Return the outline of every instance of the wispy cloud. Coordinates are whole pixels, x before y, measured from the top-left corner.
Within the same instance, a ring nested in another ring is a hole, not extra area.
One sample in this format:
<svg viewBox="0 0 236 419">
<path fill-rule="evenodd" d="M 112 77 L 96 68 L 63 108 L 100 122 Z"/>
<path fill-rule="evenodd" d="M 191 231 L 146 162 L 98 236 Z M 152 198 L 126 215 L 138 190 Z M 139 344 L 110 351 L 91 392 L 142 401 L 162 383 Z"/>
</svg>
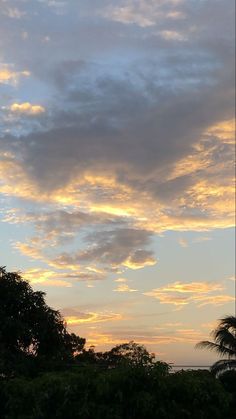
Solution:
<svg viewBox="0 0 236 419">
<path fill-rule="evenodd" d="M 20 10 L 19 8 L 15 7 L 6 7 L 3 11 L 4 15 L 12 19 L 20 19 L 26 15 L 27 14 L 26 11 Z"/>
<path fill-rule="evenodd" d="M 210 304 L 213 305 L 222 305 L 228 302 L 233 301 L 233 297 L 229 295 L 215 294 L 216 292 L 224 290 L 224 286 L 220 283 L 206 282 L 193 282 L 189 283 L 177 282 L 173 282 L 175 283 L 170 283 L 165 286 L 148 291 L 143 294 L 145 295 L 159 300 L 161 304 L 170 304 L 176 306 L 180 308 L 191 303 L 195 303 L 199 307 Z"/>
<path fill-rule="evenodd" d="M 185 248 L 188 247 L 188 243 L 187 240 L 183 239 L 185 238 L 180 237 L 178 241 L 181 247 Z"/>
<path fill-rule="evenodd" d="M 131 288 L 128 284 L 120 284 L 122 285 L 118 285 L 118 287 L 112 291 L 124 293 L 130 293 L 135 292 L 138 290 L 136 289 Z"/>
<path fill-rule="evenodd" d="M 123 319 L 123 316 L 121 314 L 109 312 L 102 313 L 94 312 L 79 312 L 78 310 L 74 309 L 64 309 L 63 312 L 67 325 L 70 327 L 76 326 L 85 323 L 98 323 L 109 322 L 118 321 Z"/>
</svg>

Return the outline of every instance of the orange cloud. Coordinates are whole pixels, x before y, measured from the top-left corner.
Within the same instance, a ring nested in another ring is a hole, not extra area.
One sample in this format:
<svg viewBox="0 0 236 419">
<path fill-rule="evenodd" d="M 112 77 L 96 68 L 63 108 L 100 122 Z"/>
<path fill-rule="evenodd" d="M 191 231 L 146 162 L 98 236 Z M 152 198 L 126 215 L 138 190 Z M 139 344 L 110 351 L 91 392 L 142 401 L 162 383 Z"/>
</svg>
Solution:
<svg viewBox="0 0 236 419">
<path fill-rule="evenodd" d="M 124 317 L 120 314 L 116 313 L 102 313 L 91 312 L 87 313 L 80 313 L 79 315 L 65 316 L 65 319 L 68 326 L 73 327 L 71 326 L 76 326 L 85 323 L 99 323 L 103 322 L 112 321 L 122 320 L 123 318 Z"/>
<path fill-rule="evenodd" d="M 213 136 L 224 143 L 233 144 L 235 143 L 235 119 L 232 119 L 228 120 L 224 120 L 219 122 L 213 126 L 210 127 L 207 132 L 208 135 Z"/>
<path fill-rule="evenodd" d="M 139 332 L 121 331 L 117 334 L 110 332 L 98 332 L 93 330 L 92 332 L 88 332 L 86 342 L 87 340 L 87 345 L 91 345 L 95 346 L 104 350 L 104 348 L 112 347 L 112 346 L 126 342 L 131 339 L 138 343 L 145 345 L 153 346 L 158 348 L 161 345 L 180 344 L 184 343 L 192 346 L 204 338 L 204 334 L 197 330 L 190 329 L 184 330 L 177 330 L 168 335 L 168 333 L 164 334 L 157 335 L 154 331 L 146 332 Z"/>
<path fill-rule="evenodd" d="M 23 255 L 27 256 L 32 259 L 41 259 L 41 261 L 44 257 L 42 254 L 41 250 L 36 247 L 29 244 L 18 242 L 17 241 L 14 245 L 15 248 L 20 251 Z"/>
</svg>

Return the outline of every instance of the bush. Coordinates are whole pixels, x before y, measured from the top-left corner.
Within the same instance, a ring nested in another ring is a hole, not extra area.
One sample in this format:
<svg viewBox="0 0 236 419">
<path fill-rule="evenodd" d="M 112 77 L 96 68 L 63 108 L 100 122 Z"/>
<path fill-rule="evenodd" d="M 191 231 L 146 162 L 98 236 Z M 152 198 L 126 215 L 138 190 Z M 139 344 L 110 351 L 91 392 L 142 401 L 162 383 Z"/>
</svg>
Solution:
<svg viewBox="0 0 236 419">
<path fill-rule="evenodd" d="M 59 372 L 43 374 L 33 379 L 21 378 L 15 378 L 4 382 L 0 394 L 2 419 L 122 419 L 183 419 L 187 418 L 200 419 L 207 419 L 213 416 L 215 419 L 228 418 L 227 414 L 230 398 L 219 381 L 206 371 L 193 372 L 185 371 L 173 374 L 167 374 L 157 367 L 152 370 L 142 367 L 136 367 L 132 366 L 126 367 L 121 366 L 113 369 L 101 369 L 90 367 L 77 367 L 67 372 Z"/>
</svg>

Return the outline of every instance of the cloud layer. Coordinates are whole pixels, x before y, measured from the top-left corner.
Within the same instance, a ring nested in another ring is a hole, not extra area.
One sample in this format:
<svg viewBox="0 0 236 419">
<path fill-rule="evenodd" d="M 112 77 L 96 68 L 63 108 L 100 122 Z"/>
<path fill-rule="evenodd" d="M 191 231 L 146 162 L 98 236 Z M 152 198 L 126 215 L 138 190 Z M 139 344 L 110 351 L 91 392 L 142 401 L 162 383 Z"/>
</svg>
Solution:
<svg viewBox="0 0 236 419">
<path fill-rule="evenodd" d="M 10 252 L 9 259 L 20 263 L 26 279 L 36 287 L 45 287 L 54 302 L 62 307 L 70 327 L 97 327 L 96 336 L 89 335 L 90 342 L 116 343 L 129 337 L 152 345 L 159 344 L 194 342 L 201 337 L 201 331 L 194 331 L 194 325 L 180 325 L 172 337 L 160 330 L 150 314 L 153 307 L 167 306 L 168 312 L 177 316 L 177 309 L 202 311 L 204 307 L 225 306 L 233 300 L 221 280 L 211 281 L 216 275 L 215 266 L 206 267 L 206 277 L 189 268 L 188 251 L 199 240 L 198 248 L 205 246 L 209 237 L 214 252 L 213 230 L 233 227 L 235 213 L 234 192 L 234 4 L 223 0 L 104 0 L 36 1 L 0 0 L 0 193 L 3 254 Z M 169 281 L 163 270 L 163 258 L 171 267 L 179 256 L 178 250 L 186 253 L 185 266 L 188 271 L 178 282 L 174 272 Z M 172 259 L 162 253 L 162 237 L 176 231 L 179 238 L 176 255 L 172 251 Z M 136 308 L 139 313 L 150 315 L 150 329 L 132 314 Z M 88 298 L 95 304 L 90 307 L 76 308 Z M 204 232 L 204 236 L 192 239 L 187 234 Z M 102 306 L 112 301 L 107 310 L 96 306 L 98 298 Z M 222 261 L 222 266 L 228 274 L 228 262 Z"/>
</svg>

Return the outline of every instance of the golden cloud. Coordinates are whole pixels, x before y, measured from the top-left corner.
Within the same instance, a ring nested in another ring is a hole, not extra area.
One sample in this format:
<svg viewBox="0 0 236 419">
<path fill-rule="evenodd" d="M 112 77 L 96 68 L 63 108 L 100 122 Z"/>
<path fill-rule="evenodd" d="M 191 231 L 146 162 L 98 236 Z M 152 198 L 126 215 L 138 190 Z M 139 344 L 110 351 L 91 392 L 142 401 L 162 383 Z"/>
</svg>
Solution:
<svg viewBox="0 0 236 419">
<path fill-rule="evenodd" d="M 232 121 L 220 121 L 215 127 L 211 127 L 205 132 L 206 137 L 214 134 L 214 142 L 207 146 L 204 141 L 199 141 L 193 148 L 192 154 L 175 163 L 168 173 L 163 172 L 163 187 L 165 192 L 165 184 L 170 190 L 170 197 L 153 196 L 152 188 L 140 189 L 135 182 L 127 182 L 119 181 L 113 173 L 107 172 L 94 174 L 91 169 L 80 175 L 76 174 L 62 187 L 48 191 L 42 191 L 18 158 L 9 152 L 2 152 L 0 156 L 0 193 L 9 196 L 18 197 L 44 204 L 49 203 L 57 206 L 66 205 L 73 211 L 79 211 L 103 219 L 104 224 L 112 222 L 125 223 L 129 228 L 159 233 L 167 230 L 182 231 L 206 231 L 212 228 L 224 228 L 234 226 L 234 219 L 235 209 L 233 175 L 221 160 L 214 164 L 214 153 L 218 154 L 218 148 L 222 141 L 231 136 Z M 37 230 L 37 234 L 40 239 L 38 243 L 17 244 L 17 248 L 24 254 L 32 258 L 43 260 L 55 269 L 78 271 L 79 266 L 76 260 L 67 261 L 64 255 L 57 255 L 49 260 L 42 253 L 42 248 L 50 245 L 50 249 L 56 246 L 60 231 L 54 228 L 50 232 Z M 139 269 L 149 266 L 154 266 L 157 262 L 151 252 L 139 250 L 139 245 L 134 252 L 127 252 L 119 265 L 131 269 Z M 5 218 L 5 222 L 27 222 L 36 224 L 32 217 L 9 212 Z M 190 176 L 192 182 L 186 184 L 185 190 L 172 199 L 172 180 L 181 186 L 182 177 Z M 31 105 L 26 102 L 21 104 L 15 104 L 15 111 L 38 113 L 40 105 Z M 169 301 L 176 301 L 178 306 L 188 304 L 185 298 L 168 295 Z M 63 230 L 64 238 L 73 239 L 77 226 L 69 231 Z M 43 224 L 47 225 L 48 221 L 42 214 L 38 220 Z M 166 301 L 166 296 L 159 291 L 160 301 Z M 4 72 L 5 81 L 10 79 L 10 73 Z M 186 246 L 186 242 L 180 238 L 180 245 Z M 226 140 L 226 147 L 231 147 L 230 141 Z M 216 176 L 217 172 L 227 174 L 224 176 Z M 119 268 L 114 263 L 111 268 Z"/>
<path fill-rule="evenodd" d="M 0 185 L 0 193 L 1 193 L 7 196 L 11 196 L 20 197 L 25 199 L 29 199 L 37 201 L 41 201 L 42 199 L 46 201 L 46 196 L 45 198 L 41 197 L 39 192 L 31 180 L 30 180 L 20 162 L 16 159 L 14 155 L 8 152 L 6 153 L 2 152 L 0 155 L 0 176 L 1 180 Z"/>
<path fill-rule="evenodd" d="M 17 84 L 18 81 L 21 76 L 25 77 L 29 77 L 30 76 L 30 72 L 26 70 L 17 72 L 12 70 L 11 69 L 10 67 L 6 65 L 2 65 L 1 67 L 0 65 L 0 83 L 7 84 Z"/>
<path fill-rule="evenodd" d="M 153 330 L 148 334 L 145 330 L 143 333 L 139 331 L 135 332 L 125 331 L 120 330 L 118 334 L 115 334 L 111 332 L 104 332 L 92 331 L 92 333 L 88 331 L 86 341 L 88 345 L 92 345 L 98 347 L 102 350 L 105 348 L 109 347 L 126 342 L 131 339 L 138 343 L 145 345 L 153 346 L 158 348 L 160 345 L 181 344 L 186 344 L 193 345 L 205 338 L 204 334 L 197 330 L 190 329 L 186 330 L 177 330 L 168 335 L 169 333 L 157 335 Z"/>
<path fill-rule="evenodd" d="M 211 155 L 204 156 L 204 152 L 196 152 L 196 156 L 187 157 L 175 165 L 172 173 L 168 175 L 167 180 L 172 180 L 182 176 L 197 172 L 201 169 L 204 174 L 201 179 L 196 178 L 195 183 L 171 203 L 175 211 L 171 213 L 166 211 L 168 204 L 154 199 L 151 193 L 147 191 L 138 191 L 133 187 L 119 183 L 110 173 L 105 176 L 93 176 L 92 173 L 70 179 L 66 185 L 61 188 L 55 189 L 49 192 L 39 190 L 29 177 L 19 161 L 13 156 L 9 159 L 0 160 L 0 172 L 2 180 L 0 191 L 6 195 L 17 196 L 39 202 L 50 202 L 61 205 L 68 205 L 74 208 L 79 208 L 82 204 L 85 211 L 120 217 L 124 217 L 137 228 L 142 228 L 157 232 L 169 230 L 182 231 L 202 231 L 214 228 L 226 228 L 234 226 L 234 186 L 232 173 L 232 185 L 230 179 L 224 179 L 214 176 L 214 182 L 207 179 L 209 169 L 213 166 Z M 127 267 L 140 268 L 136 265 L 127 259 Z M 190 211 L 194 208 L 198 211 L 198 215 L 192 216 Z M 150 259 L 150 266 L 156 262 Z M 213 170 L 220 170 L 219 166 Z M 98 195 L 100 198 L 101 202 L 98 202 Z"/>
<path fill-rule="evenodd" d="M 15 113 L 22 114 L 33 115 L 37 115 L 41 114 L 45 112 L 45 108 L 43 106 L 39 105 L 32 105 L 32 104 L 28 102 L 25 102 L 21 103 L 14 103 L 10 106 L 10 110 Z"/>
<path fill-rule="evenodd" d="M 65 275 L 59 275 L 61 274 L 54 271 L 46 270 L 36 268 L 32 268 L 27 270 L 23 272 L 23 277 L 32 284 L 41 284 L 49 286 L 62 287 L 71 287 L 72 285 L 71 283 L 62 279 L 59 278 L 64 277 L 68 277 Z"/>
<path fill-rule="evenodd" d="M 208 135 L 213 136 L 224 143 L 233 144 L 235 143 L 235 119 L 228 119 L 230 120 L 225 120 L 221 121 L 214 125 L 209 128 L 207 132 Z"/>
<path fill-rule="evenodd" d="M 208 295 L 225 289 L 221 284 L 206 282 L 198 282 L 186 283 L 176 282 L 159 288 L 154 289 L 150 291 L 144 293 L 144 295 L 155 298 L 159 300 L 161 304 L 172 304 L 180 308 L 193 302 L 199 307 L 210 304 L 216 305 L 220 305 L 224 304 L 233 300 L 233 297 L 226 295 Z"/>
<path fill-rule="evenodd" d="M 156 259 L 152 257 L 146 258 L 146 259 L 142 261 L 143 260 L 137 261 L 139 260 L 135 260 L 131 257 L 130 257 L 122 264 L 125 266 L 133 270 L 141 269 L 147 266 L 153 266 L 158 263 Z"/>
<path fill-rule="evenodd" d="M 23 255 L 27 256 L 31 259 L 41 259 L 41 261 L 44 257 L 40 249 L 30 244 L 18 242 L 17 241 L 14 245 L 15 248 L 20 251 Z"/>
<path fill-rule="evenodd" d="M 116 313 L 104 313 L 91 312 L 87 313 L 80 313 L 80 315 L 69 316 L 65 316 L 65 319 L 68 326 L 73 327 L 71 326 L 76 326 L 85 323 L 98 323 L 112 321 L 122 320 L 123 318 L 124 317 L 120 314 Z"/>
<path fill-rule="evenodd" d="M 127 282 L 127 279 L 125 278 L 118 278 L 114 280 L 116 281 L 115 282 L 123 283 Z"/>
<path fill-rule="evenodd" d="M 226 303 L 232 302 L 235 300 L 233 296 L 227 295 L 216 295 L 212 296 L 200 296 L 196 298 L 195 299 L 199 308 L 205 305 L 214 305 L 218 306 L 222 305 Z"/>
<path fill-rule="evenodd" d="M 134 289 L 130 288 L 128 284 L 122 284 L 120 285 L 115 289 L 112 291 L 126 293 L 128 292 L 129 293 L 138 291 L 136 290 L 138 289 Z"/>
</svg>

